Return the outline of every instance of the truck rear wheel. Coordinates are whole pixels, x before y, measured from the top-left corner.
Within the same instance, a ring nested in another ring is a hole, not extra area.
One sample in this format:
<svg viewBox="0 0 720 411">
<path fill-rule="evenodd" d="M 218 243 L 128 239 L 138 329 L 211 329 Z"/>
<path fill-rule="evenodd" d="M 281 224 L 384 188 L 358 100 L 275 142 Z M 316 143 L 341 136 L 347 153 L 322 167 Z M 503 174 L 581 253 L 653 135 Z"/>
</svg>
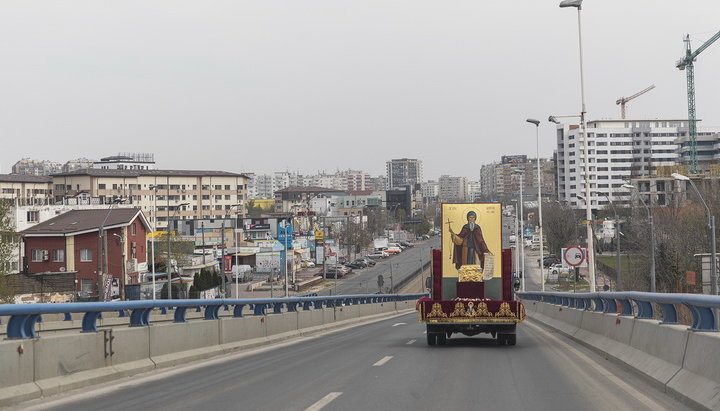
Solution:
<svg viewBox="0 0 720 411">
<path fill-rule="evenodd" d="M 447 340 L 446 335 L 445 333 L 438 333 L 437 336 L 437 341 L 438 345 L 446 345 Z"/>
<path fill-rule="evenodd" d="M 437 337 L 439 335 L 435 333 L 427 332 L 427 344 L 430 346 L 435 346 L 437 343 Z"/>
</svg>

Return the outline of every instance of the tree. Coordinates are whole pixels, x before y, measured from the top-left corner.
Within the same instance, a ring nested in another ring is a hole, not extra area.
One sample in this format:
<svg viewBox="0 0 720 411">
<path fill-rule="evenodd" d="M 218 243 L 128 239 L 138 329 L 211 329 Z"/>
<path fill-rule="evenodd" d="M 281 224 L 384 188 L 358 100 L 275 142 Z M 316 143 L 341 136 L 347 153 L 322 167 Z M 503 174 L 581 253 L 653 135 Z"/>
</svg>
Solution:
<svg viewBox="0 0 720 411">
<path fill-rule="evenodd" d="M 263 213 L 265 211 L 262 206 L 258 205 L 256 205 L 254 200 L 247 200 L 245 204 L 246 205 L 247 215 L 251 217 L 260 217 Z"/>
<path fill-rule="evenodd" d="M 5 277 L 10 271 L 13 264 L 13 260 L 14 256 L 13 251 L 17 247 L 18 235 L 14 233 L 14 227 L 11 221 L 10 215 L 11 208 L 10 203 L 4 201 L 0 201 L 0 302 L 11 303 L 14 299 L 14 290 L 7 277 Z"/>
<path fill-rule="evenodd" d="M 579 221 L 574 211 L 566 205 L 555 202 L 543 203 L 543 233 L 547 240 L 547 244 L 549 253 L 559 255 L 561 248 L 573 245 L 577 245 Z"/>
<path fill-rule="evenodd" d="M 189 265 L 191 262 L 191 257 L 194 251 L 194 246 L 193 242 L 184 240 L 177 236 L 171 234 L 170 239 L 170 258 L 175 261 L 178 267 Z M 167 264 L 168 248 L 167 233 L 162 233 L 162 234 L 154 238 L 155 244 L 155 266 L 156 272 L 167 272 L 166 268 Z"/>
</svg>

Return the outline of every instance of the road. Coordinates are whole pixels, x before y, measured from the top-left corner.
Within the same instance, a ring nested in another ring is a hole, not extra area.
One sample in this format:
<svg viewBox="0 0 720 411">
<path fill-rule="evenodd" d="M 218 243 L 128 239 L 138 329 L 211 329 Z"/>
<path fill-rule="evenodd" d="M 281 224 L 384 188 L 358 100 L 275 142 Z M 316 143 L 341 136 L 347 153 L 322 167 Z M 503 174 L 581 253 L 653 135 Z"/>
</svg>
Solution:
<svg viewBox="0 0 720 411">
<path fill-rule="evenodd" d="M 319 295 L 373 293 L 378 292 L 378 276 L 382 275 L 384 279 L 384 287 L 386 291 L 392 283 L 397 284 L 420 269 L 421 265 L 429 263 L 431 257 L 430 248 L 440 248 L 440 236 L 435 236 L 428 240 L 416 243 L 414 247 L 406 249 L 401 253 L 378 261 L 374 267 L 358 270 L 354 270 L 352 274 L 337 280 L 336 285 L 318 292 Z M 330 278 L 328 282 L 335 282 Z M 392 266 L 392 277 L 391 274 L 391 264 Z"/>
<path fill-rule="evenodd" d="M 636 410 L 659 409 L 686 410 L 684 406 L 595 354 L 528 321 L 519 326 L 518 343 L 513 347 L 495 345 L 494 341 L 486 338 L 451 338 L 447 346 L 430 347 L 426 345 L 423 325 L 418 323 L 416 313 L 401 316 L 316 337 L 307 337 L 295 343 L 289 343 L 168 371 L 158 371 L 105 385 L 94 390 L 85 389 L 59 397 L 24 403 L 16 409 L 91 410 L 125 410 L 129 409 L 174 410 L 342 410 L 372 409 L 377 410 L 459 410 L 463 409 L 542 410 Z"/>
</svg>

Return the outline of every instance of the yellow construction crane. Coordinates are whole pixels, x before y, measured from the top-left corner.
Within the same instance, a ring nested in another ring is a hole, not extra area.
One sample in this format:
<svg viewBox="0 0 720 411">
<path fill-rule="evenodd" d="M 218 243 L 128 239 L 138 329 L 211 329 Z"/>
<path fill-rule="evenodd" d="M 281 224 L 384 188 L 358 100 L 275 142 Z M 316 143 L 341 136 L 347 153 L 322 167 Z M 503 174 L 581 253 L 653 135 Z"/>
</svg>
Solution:
<svg viewBox="0 0 720 411">
<path fill-rule="evenodd" d="M 630 101 L 646 93 L 655 88 L 655 85 L 651 85 L 643 90 L 629 97 L 622 97 L 617 100 L 616 101 L 616 105 L 620 105 L 621 107 L 621 118 L 624 119 L 626 118 L 626 113 L 625 104 Z"/>
</svg>

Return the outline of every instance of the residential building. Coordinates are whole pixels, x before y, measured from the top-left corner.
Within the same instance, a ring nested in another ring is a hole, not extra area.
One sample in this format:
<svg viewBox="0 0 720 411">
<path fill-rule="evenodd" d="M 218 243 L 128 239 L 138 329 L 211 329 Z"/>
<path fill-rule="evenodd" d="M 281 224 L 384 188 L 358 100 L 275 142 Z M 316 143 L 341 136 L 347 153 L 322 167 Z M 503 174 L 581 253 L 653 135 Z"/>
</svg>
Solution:
<svg viewBox="0 0 720 411">
<path fill-rule="evenodd" d="M 154 154 L 148 153 L 121 153 L 117 155 L 101 158 L 100 161 L 93 163 L 93 168 L 104 169 L 131 170 L 156 170 L 156 165 L 154 159 Z"/>
<path fill-rule="evenodd" d="M 684 119 L 660 119 L 646 120 L 621 119 L 590 121 L 587 125 L 589 166 L 590 204 L 594 210 L 608 204 L 608 198 L 615 203 L 627 204 L 629 192 L 621 186 L 632 178 L 655 175 L 658 167 L 673 166 L 686 154 L 683 144 L 687 135 L 688 121 Z M 557 170 L 558 198 L 575 208 L 584 208 L 584 139 L 577 125 L 561 125 L 557 126 Z M 709 136 L 719 131 L 717 130 L 698 128 L 698 136 Z"/>
<path fill-rule="evenodd" d="M 386 162 L 387 174 L 387 188 L 392 190 L 410 185 L 420 184 L 423 180 L 422 161 L 415 159 L 401 158 L 403 159 L 393 159 Z"/>
<path fill-rule="evenodd" d="M 341 182 L 342 186 L 338 188 L 348 191 L 358 191 L 373 190 L 376 188 L 370 187 L 370 175 L 362 171 L 356 170 L 345 170 L 338 173 L 341 178 Z"/>
<path fill-rule="evenodd" d="M 24 158 L 12 165 L 12 174 L 32 175 L 39 176 L 45 176 L 60 172 L 61 172 L 63 166 L 59 163 L 46 160 L 35 160 L 28 158 Z"/>
<path fill-rule="evenodd" d="M 366 189 L 375 191 L 386 190 L 387 188 L 387 177 L 382 175 L 374 177 L 368 177 L 366 184 Z"/>
<path fill-rule="evenodd" d="M 720 164 L 720 133 L 706 130 L 698 132 L 696 142 L 696 152 L 698 165 L 701 170 L 705 170 L 710 166 Z M 691 147 L 688 135 L 682 132 L 683 135 L 676 138 L 675 143 L 678 147 L 678 163 L 681 165 L 691 165 Z"/>
<path fill-rule="evenodd" d="M 52 176 L 53 192 L 56 202 L 69 198 L 77 198 L 81 200 L 94 199 L 102 203 L 110 203 L 118 199 L 125 199 L 126 203 L 140 207 L 151 219 L 157 214 L 157 227 L 165 229 L 168 219 L 219 218 L 234 214 L 243 205 L 247 195 L 247 175 L 221 171 L 184 170 L 155 170 L 93 169 L 56 174 Z"/>
<path fill-rule="evenodd" d="M 65 163 L 62 167 L 62 172 L 70 172 L 83 169 L 92 168 L 94 163 L 97 161 L 85 158 L 77 158 L 79 159 L 70 160 Z"/>
<path fill-rule="evenodd" d="M 479 181 L 471 181 L 467 183 L 467 195 L 468 201 L 473 202 L 480 202 L 482 198 L 481 185 Z"/>
<path fill-rule="evenodd" d="M 439 201 L 440 189 L 438 181 L 431 180 L 421 183 L 421 187 L 424 199 L 427 201 Z"/>
<path fill-rule="evenodd" d="M 438 182 L 439 188 L 439 198 L 441 202 L 466 202 L 468 197 L 467 192 L 467 177 L 458 177 L 446 175 L 441 175 Z"/>
<path fill-rule="evenodd" d="M 53 200 L 52 188 L 52 179 L 50 176 L 40 175 L 16 174 L 0 174 L 0 199 L 16 205 L 49 204 Z"/>
<path fill-rule="evenodd" d="M 315 186 L 307 187 L 291 186 L 275 192 L 275 213 L 293 213 L 303 211 L 318 211 L 311 208 L 312 199 L 329 199 L 331 196 L 345 194 L 344 191 Z"/>
<path fill-rule="evenodd" d="M 522 176 L 523 190 L 523 196 L 526 201 L 537 201 L 537 189 L 538 185 L 537 178 L 537 159 L 529 158 L 525 155 L 502 156 L 501 161 L 481 166 L 480 174 L 480 197 L 486 200 L 507 201 L 517 198 L 520 188 L 520 176 Z M 540 165 L 541 187 L 543 198 L 555 198 L 555 169 L 553 160 L 540 158 Z"/>
<path fill-rule="evenodd" d="M 121 295 L 125 284 L 137 284 L 140 280 L 141 274 L 147 271 L 147 248 L 146 235 L 150 227 L 140 208 L 112 209 L 75 210 L 64 213 L 23 231 L 25 255 L 23 274 L 29 276 L 75 273 L 76 290 L 81 297 L 97 298 L 103 294 L 102 290 L 110 291 L 111 287 L 116 285 Z M 101 249 L 101 244 L 105 244 L 105 250 Z M 99 273 L 103 273 L 102 279 Z"/>
</svg>

